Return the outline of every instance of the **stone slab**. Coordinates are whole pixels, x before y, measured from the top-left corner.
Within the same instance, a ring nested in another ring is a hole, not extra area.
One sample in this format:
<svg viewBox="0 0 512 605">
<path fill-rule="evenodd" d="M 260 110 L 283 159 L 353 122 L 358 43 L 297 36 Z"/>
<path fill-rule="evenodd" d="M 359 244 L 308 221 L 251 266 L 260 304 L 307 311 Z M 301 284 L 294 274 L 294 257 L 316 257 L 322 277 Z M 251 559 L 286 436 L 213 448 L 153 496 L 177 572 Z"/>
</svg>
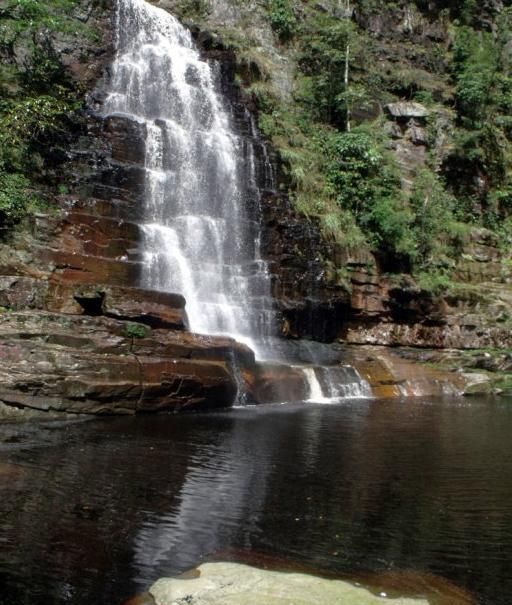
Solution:
<svg viewBox="0 0 512 605">
<path fill-rule="evenodd" d="M 235 563 L 205 563 L 198 568 L 198 578 L 159 579 L 149 590 L 157 605 L 235 605 L 382 605 L 428 605 L 428 601 L 423 599 L 401 598 L 390 599 L 385 596 L 375 595 L 365 589 L 340 580 L 332 580 L 299 573 L 287 573 L 264 570 Z"/>
</svg>

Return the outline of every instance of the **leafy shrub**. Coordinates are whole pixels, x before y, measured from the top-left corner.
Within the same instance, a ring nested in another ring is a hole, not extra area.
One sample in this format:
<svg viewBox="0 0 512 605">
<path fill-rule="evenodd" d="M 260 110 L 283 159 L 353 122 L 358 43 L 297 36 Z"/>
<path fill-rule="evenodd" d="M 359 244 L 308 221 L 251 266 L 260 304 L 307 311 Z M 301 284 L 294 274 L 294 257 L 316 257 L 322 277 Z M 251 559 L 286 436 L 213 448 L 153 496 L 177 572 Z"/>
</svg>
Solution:
<svg viewBox="0 0 512 605">
<path fill-rule="evenodd" d="M 36 97 L 30 97 L 15 101 L 8 102 L 3 104 L 4 111 L 0 115 L 0 162 L 5 166 L 18 169 L 28 162 L 32 146 L 36 143 L 43 143 L 45 138 L 56 134 L 63 129 L 65 119 L 67 114 L 76 108 L 76 103 L 46 95 Z"/>
<path fill-rule="evenodd" d="M 54 34 L 58 32 L 75 35 L 85 33 L 88 28 L 72 15 L 80 0 L 5 0 L 0 11 L 0 53 L 2 57 L 0 76 L 0 217 L 3 230 L 11 227 L 33 209 L 40 207 L 42 196 L 36 191 L 47 189 L 48 182 L 39 181 L 41 167 L 49 150 L 61 141 L 67 140 L 69 129 L 68 115 L 78 108 L 80 92 L 68 77 L 54 45 Z"/>
<path fill-rule="evenodd" d="M 150 330 L 147 326 L 141 324 L 133 323 L 128 323 L 124 329 L 124 335 L 129 338 L 143 338 L 147 336 Z"/>
<path fill-rule="evenodd" d="M 417 254 L 417 244 L 411 227 L 412 217 L 410 212 L 399 197 L 384 197 L 375 199 L 373 204 L 369 206 L 361 217 L 360 223 L 364 231 L 368 233 L 374 248 L 389 257 L 389 270 L 394 264 L 397 268 L 404 267 L 409 269 Z"/>
<path fill-rule="evenodd" d="M 359 132 L 339 133 L 328 138 L 325 143 L 327 155 L 330 160 L 327 172 L 328 181 L 336 195 L 341 206 L 352 211 L 357 219 L 365 210 L 365 206 L 372 201 L 375 196 L 375 189 L 378 185 L 377 180 L 381 175 L 381 169 L 383 161 L 381 153 L 368 134 Z"/>
<path fill-rule="evenodd" d="M 204 17 L 208 14 L 209 10 L 208 2 L 205 0 L 181 0 L 177 5 L 177 9 L 182 17 L 189 18 L 199 18 Z"/>
<path fill-rule="evenodd" d="M 512 166 L 512 122 L 509 118 L 512 108 L 512 81 L 508 47 L 512 29 L 512 10 L 504 9 L 496 20 L 496 32 L 478 31 L 469 26 L 457 27 L 454 47 L 453 74 L 456 85 L 456 103 L 459 124 L 452 152 L 443 164 L 444 172 L 456 195 L 463 203 L 466 214 L 463 218 L 495 228 L 501 218 L 508 213 L 508 181 Z"/>
<path fill-rule="evenodd" d="M 497 68 L 497 50 L 492 36 L 488 33 L 482 32 L 478 36 L 471 27 L 461 27 L 457 30 L 454 51 L 454 73 L 457 86 L 456 93 L 456 99 L 459 113 L 461 117 L 471 124 L 479 123 L 484 117 L 482 113 L 489 101 Z"/>
<path fill-rule="evenodd" d="M 417 274 L 416 281 L 419 287 L 435 295 L 446 295 L 452 291 L 454 284 L 453 279 L 449 272 L 443 271 L 431 271 L 427 272 L 420 272 Z"/>
<path fill-rule="evenodd" d="M 356 90 L 346 89 L 344 79 L 347 57 L 347 50 L 350 46 L 352 55 L 357 52 L 359 39 L 356 35 L 353 23 L 347 19 L 335 20 L 330 19 L 311 24 L 309 29 L 304 36 L 304 49 L 300 62 L 301 69 L 309 80 L 303 90 L 302 99 L 315 119 L 321 120 L 346 130 L 347 105 L 354 101 L 353 96 L 360 100 L 365 94 L 365 89 L 360 87 Z"/>
<path fill-rule="evenodd" d="M 384 151 L 379 142 L 363 129 L 348 133 L 336 133 L 325 141 L 326 153 L 329 160 L 327 171 L 327 179 L 340 207 L 345 211 L 350 212 L 375 249 L 384 251 L 388 254 L 412 259 L 416 253 L 416 247 L 411 229 L 412 215 L 402 200 L 399 176 L 393 161 Z"/>
<path fill-rule="evenodd" d="M 456 202 L 452 195 L 446 192 L 442 184 L 433 172 L 426 169 L 419 174 L 414 183 L 410 201 L 411 208 L 414 213 L 413 228 L 417 251 L 417 259 L 420 265 L 426 265 L 435 256 L 448 253 L 451 240 L 451 226 L 455 222 L 453 212 Z"/>
<path fill-rule="evenodd" d="M 290 39 L 295 33 L 297 26 L 297 22 L 291 6 L 289 0 L 269 0 L 269 15 L 272 28 L 276 33 L 279 39 L 284 42 Z"/>
<path fill-rule="evenodd" d="M 27 213 L 36 200 L 34 195 L 30 189 L 30 183 L 24 175 L 17 173 L 6 173 L 0 172 L 0 228 L 4 230 L 8 229 L 21 220 Z"/>
</svg>

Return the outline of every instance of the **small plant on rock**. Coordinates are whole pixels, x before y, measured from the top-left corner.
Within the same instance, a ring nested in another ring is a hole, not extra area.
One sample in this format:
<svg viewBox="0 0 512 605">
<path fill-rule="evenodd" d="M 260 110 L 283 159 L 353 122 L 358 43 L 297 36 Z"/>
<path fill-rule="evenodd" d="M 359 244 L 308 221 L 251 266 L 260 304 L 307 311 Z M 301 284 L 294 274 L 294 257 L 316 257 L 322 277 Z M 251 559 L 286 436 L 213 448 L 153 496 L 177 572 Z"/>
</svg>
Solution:
<svg viewBox="0 0 512 605">
<path fill-rule="evenodd" d="M 149 328 L 141 324 L 134 323 L 130 323 L 125 326 L 124 335 L 129 338 L 135 339 L 136 338 L 143 338 L 147 336 L 149 332 Z"/>
</svg>

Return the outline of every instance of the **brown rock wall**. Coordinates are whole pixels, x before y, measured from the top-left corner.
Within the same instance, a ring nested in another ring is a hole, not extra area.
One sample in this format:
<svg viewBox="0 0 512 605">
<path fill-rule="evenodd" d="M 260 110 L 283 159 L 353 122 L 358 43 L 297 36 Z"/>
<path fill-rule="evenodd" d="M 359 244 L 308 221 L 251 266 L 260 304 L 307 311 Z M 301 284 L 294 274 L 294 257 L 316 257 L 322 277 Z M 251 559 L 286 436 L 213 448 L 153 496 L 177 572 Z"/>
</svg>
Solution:
<svg viewBox="0 0 512 605">
<path fill-rule="evenodd" d="M 0 315 L 0 402 L 13 407 L 82 414 L 133 413 L 230 406 L 235 399 L 238 389 L 232 366 L 233 360 L 239 354 L 240 358 L 252 359 L 246 349 L 229 339 L 214 340 L 188 333 L 182 342 L 178 333 L 158 330 L 147 332 L 139 347 L 138 339 L 130 335 L 124 322 L 104 317 L 70 316 L 40 311 L 36 315 L 32 312 L 13 312 Z"/>
</svg>

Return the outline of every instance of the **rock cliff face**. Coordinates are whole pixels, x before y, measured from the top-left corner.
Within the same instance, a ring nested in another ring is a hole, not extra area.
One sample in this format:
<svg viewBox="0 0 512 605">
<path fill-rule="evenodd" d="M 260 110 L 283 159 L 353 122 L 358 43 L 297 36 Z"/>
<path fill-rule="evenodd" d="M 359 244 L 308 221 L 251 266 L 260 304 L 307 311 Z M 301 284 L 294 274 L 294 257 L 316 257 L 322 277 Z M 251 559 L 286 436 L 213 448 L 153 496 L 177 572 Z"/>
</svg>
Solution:
<svg viewBox="0 0 512 605">
<path fill-rule="evenodd" d="M 506 255 L 500 250 L 494 233 L 477 227 L 465 234 L 452 278 L 465 286 L 456 288 L 424 289 L 406 274 L 399 278 L 390 274 L 389 261 L 364 248 L 354 249 L 335 243 L 324 236 L 317 220 L 298 213 L 285 192 L 290 184 L 269 144 L 259 158 L 270 158 L 274 164 L 275 186 L 263 198 L 262 252 L 271 262 L 274 298 L 281 315 L 281 335 L 291 338 L 310 338 L 328 342 L 338 339 L 348 343 L 417 346 L 431 348 L 453 347 L 457 348 L 510 347 L 510 270 Z M 243 7 L 230 0 L 208 3 L 202 11 L 194 11 L 179 0 L 161 0 L 153 2 L 195 24 L 193 31 L 206 56 L 222 61 L 224 91 L 233 106 L 240 130 L 248 132 L 248 110 L 258 112 L 254 96 L 238 85 L 240 80 L 248 86 L 255 80 L 270 78 L 275 93 L 286 99 L 291 98 L 297 59 L 292 49 L 280 45 L 272 31 L 268 17 L 256 3 L 247 2 Z M 460 7 L 454 6 L 441 16 L 434 4 L 415 6 L 394 6 L 385 11 L 362 8 L 356 3 L 352 19 L 370 36 L 380 58 L 385 76 L 391 78 L 401 62 L 403 72 L 421 80 L 435 98 L 454 98 L 446 73 L 447 68 L 438 51 L 450 46 L 449 19 L 460 17 Z M 430 109 L 415 100 L 384 104 L 377 100 L 372 111 L 384 120 L 390 150 L 397 160 L 404 191 L 409 191 L 414 178 L 432 156 L 440 168 L 449 153 L 454 116 L 445 108 Z M 256 50 L 238 56 L 230 50 L 242 29 L 257 46 Z M 479 26 L 486 22 L 493 23 L 502 8 L 501 3 L 489 3 L 478 12 Z M 354 106 L 354 119 L 367 117 L 367 110 Z M 266 67 L 268 73 L 260 74 L 261 65 Z M 299 5 L 295 3 L 296 15 L 300 15 Z"/>
<path fill-rule="evenodd" d="M 21 312 L 2 319 L 2 340 L 0 344 L 0 356 L 2 360 L 0 399 L 5 405 L 53 412 L 82 413 L 135 413 L 182 409 L 224 407 L 236 398 L 237 386 L 226 360 L 235 355 L 236 344 L 228 340 L 211 342 L 203 337 L 192 335 L 178 337 L 174 334 L 155 330 L 136 339 L 130 336 L 130 329 L 141 324 L 129 324 L 106 318 L 86 318 L 48 313 Z"/>
<path fill-rule="evenodd" d="M 140 251 L 144 160 L 141 126 L 122 117 L 101 118 L 96 111 L 104 100 L 103 82 L 112 54 L 112 6 L 108 2 L 94 17 L 104 39 L 99 48 L 80 48 L 61 42 L 61 62 L 90 91 L 85 111 L 77 116 L 65 166 L 70 192 L 56 197 L 57 208 L 49 214 L 36 214 L 0 251 L 0 355 L 3 361 L 0 382 L 1 409 L 28 409 L 74 413 L 129 413 L 231 406 L 241 388 L 250 400 L 258 402 L 307 398 L 307 386 L 301 372 L 280 367 L 255 367 L 253 352 L 232 340 L 187 333 L 186 302 L 180 295 L 150 292 L 137 287 L 143 268 Z M 263 192 L 261 252 L 271 263 L 273 293 L 283 337 L 362 344 L 468 348 L 512 346 L 509 324 L 512 313 L 512 301 L 495 241 L 483 230 L 473 232 L 457 269 L 470 285 L 460 296 L 435 296 L 417 287 L 413 281 L 394 283 L 376 258 L 364 250 L 352 251 L 322 237 L 318 224 L 299 215 L 278 185 L 286 180 L 272 150 L 257 134 L 252 113 L 257 107 L 238 85 L 236 74 L 243 62 L 216 37 L 198 28 L 193 30 L 206 58 L 220 62 L 222 85 L 238 130 L 254 139 L 257 156 L 257 181 Z M 406 156 L 411 145 L 418 149 L 417 162 L 425 152 L 421 107 L 388 107 L 390 127 L 396 131 L 397 152 Z M 405 393 L 399 389 L 382 389 L 385 383 L 373 382 L 377 394 L 395 397 Z M 362 361 L 360 370 L 371 379 L 371 373 Z M 464 389 L 455 379 L 454 390 Z"/>
<path fill-rule="evenodd" d="M 230 406 L 234 402 L 240 389 L 243 368 L 254 369 L 254 355 L 245 347 L 228 338 L 214 338 L 188 333 L 184 298 L 179 295 L 137 289 L 141 272 L 139 219 L 142 211 L 144 148 L 136 123 L 120 118 L 100 119 L 95 112 L 102 99 L 102 83 L 112 56 L 113 6 L 109 3 L 103 6 L 94 5 L 89 16 L 104 39 L 98 50 L 84 44 L 79 49 L 63 37 L 58 45 L 61 63 L 85 87 L 91 91 L 85 111 L 76 116 L 74 131 L 70 132 L 68 159 L 64 167 L 71 193 L 56 197 L 57 206 L 50 214 L 37 214 L 0 249 L 0 324 L 0 355 L 3 361 L 0 382 L 1 416 L 16 417 L 19 410 L 78 414 L 135 413 Z"/>
</svg>

